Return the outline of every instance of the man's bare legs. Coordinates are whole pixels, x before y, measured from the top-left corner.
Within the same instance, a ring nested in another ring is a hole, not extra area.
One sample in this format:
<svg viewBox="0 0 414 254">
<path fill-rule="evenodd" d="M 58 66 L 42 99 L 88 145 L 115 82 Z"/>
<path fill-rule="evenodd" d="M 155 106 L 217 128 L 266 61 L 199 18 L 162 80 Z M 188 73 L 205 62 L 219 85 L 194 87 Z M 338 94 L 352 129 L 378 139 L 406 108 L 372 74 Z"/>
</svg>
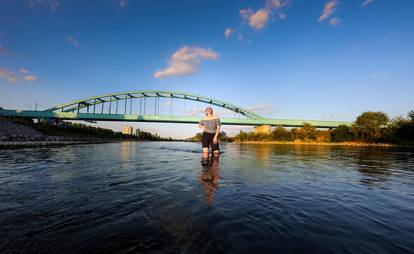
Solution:
<svg viewBox="0 0 414 254">
<path fill-rule="evenodd" d="M 213 150 L 213 155 L 214 157 L 218 157 L 219 155 L 219 150 L 215 150 L 214 152 Z"/>
<path fill-rule="evenodd" d="M 206 157 L 208 157 L 209 153 L 209 148 L 207 147 L 203 147 L 203 158 Z"/>
</svg>

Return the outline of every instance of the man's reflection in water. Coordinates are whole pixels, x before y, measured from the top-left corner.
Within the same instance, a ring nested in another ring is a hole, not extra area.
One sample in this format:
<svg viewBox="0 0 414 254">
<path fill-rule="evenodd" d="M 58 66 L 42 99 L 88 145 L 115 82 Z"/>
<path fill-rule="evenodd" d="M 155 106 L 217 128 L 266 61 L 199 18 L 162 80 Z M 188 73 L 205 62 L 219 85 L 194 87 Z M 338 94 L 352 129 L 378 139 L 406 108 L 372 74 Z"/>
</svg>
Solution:
<svg viewBox="0 0 414 254">
<path fill-rule="evenodd" d="M 198 179 L 204 190 L 205 199 L 206 205 L 210 205 L 213 203 L 215 191 L 218 189 L 219 169 L 218 164 L 219 166 L 219 155 L 213 153 L 210 158 L 208 153 L 203 153 L 201 161 L 202 169 L 201 174 Z"/>
</svg>

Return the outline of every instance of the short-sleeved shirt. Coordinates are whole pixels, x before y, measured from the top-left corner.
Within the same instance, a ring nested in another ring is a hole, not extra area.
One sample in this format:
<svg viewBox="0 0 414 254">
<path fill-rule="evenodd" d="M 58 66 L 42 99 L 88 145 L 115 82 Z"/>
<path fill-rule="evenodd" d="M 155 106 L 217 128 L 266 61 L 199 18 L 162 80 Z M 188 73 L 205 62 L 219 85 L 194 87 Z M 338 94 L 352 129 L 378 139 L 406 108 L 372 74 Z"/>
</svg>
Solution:
<svg viewBox="0 0 414 254">
<path fill-rule="evenodd" d="M 210 133 L 215 133 L 217 128 L 217 126 L 221 126 L 220 120 L 217 116 L 217 118 L 209 119 L 201 119 L 199 123 L 201 125 L 205 127 L 205 132 Z"/>
</svg>

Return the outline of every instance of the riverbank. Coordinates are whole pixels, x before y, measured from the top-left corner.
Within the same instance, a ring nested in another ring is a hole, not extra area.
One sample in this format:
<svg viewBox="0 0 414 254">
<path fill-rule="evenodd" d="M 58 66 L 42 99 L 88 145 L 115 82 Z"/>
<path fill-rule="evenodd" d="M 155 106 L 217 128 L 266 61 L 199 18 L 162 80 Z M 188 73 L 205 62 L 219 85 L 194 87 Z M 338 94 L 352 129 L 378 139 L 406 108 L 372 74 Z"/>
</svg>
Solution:
<svg viewBox="0 0 414 254">
<path fill-rule="evenodd" d="M 67 136 L 57 135 L 48 135 L 48 133 L 44 133 L 36 129 L 37 126 L 33 123 L 26 120 L 26 121 L 19 119 L 15 120 L 3 118 L 0 118 L 0 149 L 8 149 L 32 147 L 58 146 L 82 144 L 101 143 L 117 142 L 123 140 L 119 138 L 108 138 L 96 136 L 97 137 L 90 136 L 90 137 L 78 135 Z"/>
<path fill-rule="evenodd" d="M 62 140 L 60 141 L 0 141 L 0 149 L 12 149 L 19 148 L 40 147 L 52 147 L 70 145 L 91 144 L 99 144 L 108 143 L 119 142 L 122 140 L 80 140 L 76 141 Z"/>
<path fill-rule="evenodd" d="M 352 142 L 339 142 L 335 143 L 327 142 L 315 142 L 295 141 L 235 141 L 235 143 L 246 144 L 270 144 L 291 145 L 308 145 L 329 146 L 345 146 L 366 147 L 388 147 L 397 146 L 394 144 L 374 143 Z"/>
<path fill-rule="evenodd" d="M 112 130 L 84 124 L 65 122 L 56 122 L 51 123 L 43 122 L 35 122 L 31 120 L 18 118 L 10 118 L 0 117 L 0 149 L 7 149 L 33 147 L 58 146 L 84 144 L 90 144 L 111 143 L 125 141 L 178 141 L 171 138 L 163 138 L 156 134 L 140 131 L 139 135 L 125 135 L 120 132 L 116 132 Z"/>
</svg>

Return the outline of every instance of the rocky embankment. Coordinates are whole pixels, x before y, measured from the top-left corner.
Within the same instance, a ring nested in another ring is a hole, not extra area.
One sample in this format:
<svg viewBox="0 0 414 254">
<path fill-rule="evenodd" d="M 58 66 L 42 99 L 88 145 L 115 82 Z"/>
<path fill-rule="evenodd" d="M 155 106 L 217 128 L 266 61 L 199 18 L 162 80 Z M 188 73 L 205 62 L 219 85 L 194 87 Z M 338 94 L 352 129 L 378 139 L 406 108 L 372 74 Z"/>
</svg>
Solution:
<svg viewBox="0 0 414 254">
<path fill-rule="evenodd" d="M 51 136 L 45 135 L 29 126 L 23 125 L 7 119 L 0 117 L 0 148 L 13 148 L 24 147 L 43 146 L 47 146 L 75 144 L 79 144 L 97 142 L 107 142 L 109 141 L 97 140 L 89 140 L 72 138 L 56 136 Z"/>
<path fill-rule="evenodd" d="M 65 139 L 62 137 L 47 136 L 32 128 L 31 127 L 20 124 L 14 122 L 0 117 L 0 142 L 8 141 L 12 141 L 16 142 L 21 141 L 62 141 Z"/>
</svg>

